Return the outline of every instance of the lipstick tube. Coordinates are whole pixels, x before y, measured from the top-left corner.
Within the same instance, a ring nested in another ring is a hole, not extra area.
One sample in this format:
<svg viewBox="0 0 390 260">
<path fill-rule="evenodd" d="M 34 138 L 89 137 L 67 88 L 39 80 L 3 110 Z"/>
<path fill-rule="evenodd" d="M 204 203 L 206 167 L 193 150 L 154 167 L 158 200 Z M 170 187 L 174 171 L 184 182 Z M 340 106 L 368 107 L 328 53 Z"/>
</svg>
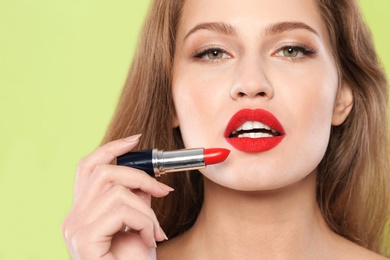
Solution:
<svg viewBox="0 0 390 260">
<path fill-rule="evenodd" d="M 117 165 L 127 166 L 145 171 L 148 174 L 153 177 L 159 177 L 164 173 L 200 169 L 204 168 L 209 164 L 220 163 L 226 159 L 230 152 L 229 150 L 220 148 L 207 149 L 201 148 L 196 148 L 194 149 L 186 149 L 169 151 L 165 151 L 156 149 L 150 150 L 144 150 L 127 153 L 118 157 L 117 160 Z"/>
</svg>

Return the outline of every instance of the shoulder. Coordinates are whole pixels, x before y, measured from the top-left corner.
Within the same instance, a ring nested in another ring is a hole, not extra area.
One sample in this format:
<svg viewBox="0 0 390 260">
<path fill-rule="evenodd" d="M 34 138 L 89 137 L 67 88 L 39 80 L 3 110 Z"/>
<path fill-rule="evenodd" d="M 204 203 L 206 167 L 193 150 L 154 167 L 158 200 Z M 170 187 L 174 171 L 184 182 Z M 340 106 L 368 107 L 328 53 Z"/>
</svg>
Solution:
<svg viewBox="0 0 390 260">
<path fill-rule="evenodd" d="M 378 254 L 367 249 L 362 247 L 359 247 L 354 250 L 352 250 L 342 255 L 340 259 L 345 259 L 364 260 L 368 259 L 373 260 L 385 260 L 389 258 L 387 258 Z"/>
<path fill-rule="evenodd" d="M 381 260 L 385 260 L 389 258 L 387 258 L 369 250 L 365 248 L 358 246 L 357 247 L 355 250 L 349 252 L 348 257 L 350 258 L 343 258 L 346 259 L 360 259 Z"/>
<path fill-rule="evenodd" d="M 387 258 L 367 249 L 352 242 L 344 238 L 340 237 L 337 242 L 337 244 L 333 244 L 333 249 L 335 254 L 333 259 L 343 259 L 364 260 L 368 259 L 373 260 L 385 260 L 389 258 Z"/>
</svg>

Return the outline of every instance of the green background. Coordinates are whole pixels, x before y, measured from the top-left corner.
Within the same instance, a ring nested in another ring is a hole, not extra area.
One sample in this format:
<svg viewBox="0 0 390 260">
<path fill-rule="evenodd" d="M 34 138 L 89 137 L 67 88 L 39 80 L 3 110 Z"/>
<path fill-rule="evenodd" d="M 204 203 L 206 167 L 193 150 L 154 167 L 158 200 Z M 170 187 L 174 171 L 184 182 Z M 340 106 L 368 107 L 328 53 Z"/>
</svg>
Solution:
<svg viewBox="0 0 390 260">
<path fill-rule="evenodd" d="M 70 259 L 60 232 L 60 223 L 71 206 L 75 171 L 78 160 L 96 148 L 103 136 L 128 70 L 137 40 L 138 33 L 147 9 L 149 1 L 121 0 L 105 1 L 91 0 L 71 0 L 65 1 L 51 0 L 0 0 L 0 123 L 0 259 Z M 361 0 L 365 16 L 373 32 L 377 48 L 388 74 L 390 74 L 390 31 L 390 0 Z"/>
</svg>

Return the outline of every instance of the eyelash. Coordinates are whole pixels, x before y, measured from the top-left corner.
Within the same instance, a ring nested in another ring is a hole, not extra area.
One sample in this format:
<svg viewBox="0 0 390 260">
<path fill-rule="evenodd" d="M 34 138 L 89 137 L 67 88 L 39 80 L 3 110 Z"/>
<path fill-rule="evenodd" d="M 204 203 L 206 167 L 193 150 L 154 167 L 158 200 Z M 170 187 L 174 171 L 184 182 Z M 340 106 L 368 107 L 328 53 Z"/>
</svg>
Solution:
<svg viewBox="0 0 390 260">
<path fill-rule="evenodd" d="M 278 57 L 281 57 L 290 60 L 295 60 L 300 59 L 304 56 L 313 56 L 317 52 L 316 48 L 303 44 L 292 44 L 290 45 L 286 45 L 280 48 L 276 51 L 274 55 Z M 232 56 L 227 52 L 219 47 L 206 47 L 206 48 L 196 51 L 192 54 L 192 57 L 198 60 L 209 61 L 214 62 L 218 62 L 222 59 L 226 59 L 226 57 L 223 57 L 215 59 L 205 58 L 204 56 L 213 52 L 217 52 L 222 54 L 223 55 L 227 55 L 229 59 Z M 293 49 L 294 51 L 298 51 L 299 54 L 295 57 L 290 57 L 282 55 L 278 55 L 278 53 L 288 50 L 289 49 Z"/>
<path fill-rule="evenodd" d="M 219 47 L 206 47 L 206 48 L 196 51 L 192 54 L 192 57 L 199 60 L 211 61 L 212 62 L 217 62 L 222 59 L 224 59 L 227 57 L 224 57 L 217 59 L 214 60 L 209 58 L 210 59 L 205 58 L 204 56 L 213 52 L 217 52 L 222 54 L 223 55 L 227 55 L 229 59 L 231 56 L 228 52 L 223 49 Z"/>
<path fill-rule="evenodd" d="M 275 56 L 284 58 L 292 60 L 294 60 L 302 58 L 304 56 L 313 56 L 317 52 L 316 48 L 314 48 L 310 46 L 302 44 L 293 44 L 289 45 L 286 45 L 280 48 L 275 52 Z M 299 52 L 298 57 L 291 57 L 280 55 L 277 54 L 279 53 L 288 50 L 288 49 L 292 49 Z"/>
</svg>

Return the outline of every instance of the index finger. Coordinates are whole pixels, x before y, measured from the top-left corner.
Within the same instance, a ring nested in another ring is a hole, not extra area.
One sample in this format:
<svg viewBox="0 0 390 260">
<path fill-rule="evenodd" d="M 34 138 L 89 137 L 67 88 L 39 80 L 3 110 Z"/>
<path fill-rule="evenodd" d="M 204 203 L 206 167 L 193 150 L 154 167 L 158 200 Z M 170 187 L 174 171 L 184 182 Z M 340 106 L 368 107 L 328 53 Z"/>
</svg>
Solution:
<svg viewBox="0 0 390 260">
<path fill-rule="evenodd" d="M 76 172 L 76 178 L 75 191 L 76 193 L 79 189 L 88 178 L 89 174 L 91 174 L 97 165 L 105 164 L 109 164 L 113 161 L 119 156 L 133 149 L 138 143 L 141 134 L 137 134 L 126 138 L 116 140 L 103 145 L 87 156 L 79 161 Z"/>
</svg>

